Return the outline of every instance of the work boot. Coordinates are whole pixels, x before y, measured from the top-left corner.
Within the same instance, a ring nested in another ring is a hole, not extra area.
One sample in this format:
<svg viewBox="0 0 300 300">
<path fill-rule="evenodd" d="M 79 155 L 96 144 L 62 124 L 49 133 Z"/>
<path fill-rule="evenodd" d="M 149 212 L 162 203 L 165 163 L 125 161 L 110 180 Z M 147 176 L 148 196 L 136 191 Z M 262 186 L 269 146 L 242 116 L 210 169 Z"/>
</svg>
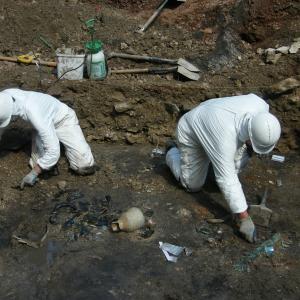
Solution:
<svg viewBox="0 0 300 300">
<path fill-rule="evenodd" d="M 74 171 L 80 175 L 91 175 L 95 173 L 95 172 L 99 170 L 99 167 L 96 165 L 94 165 L 90 167 L 79 168 L 78 170 Z"/>
<path fill-rule="evenodd" d="M 167 153 L 171 148 L 176 147 L 177 147 L 177 145 L 175 141 L 173 140 L 169 140 L 166 142 L 165 149 L 165 153 Z"/>
</svg>

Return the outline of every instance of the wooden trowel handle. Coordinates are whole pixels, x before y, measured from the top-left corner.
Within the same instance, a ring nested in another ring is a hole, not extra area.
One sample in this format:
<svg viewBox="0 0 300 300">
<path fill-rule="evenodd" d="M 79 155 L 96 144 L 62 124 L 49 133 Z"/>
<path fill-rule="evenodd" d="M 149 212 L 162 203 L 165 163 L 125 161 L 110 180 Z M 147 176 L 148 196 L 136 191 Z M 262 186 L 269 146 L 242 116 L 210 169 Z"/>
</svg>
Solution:
<svg viewBox="0 0 300 300">
<path fill-rule="evenodd" d="M 56 67 L 57 65 L 57 63 L 55 62 L 51 62 L 36 60 L 34 60 L 29 63 L 31 64 L 36 64 L 36 63 L 40 65 L 43 65 L 51 67 Z M 19 62 L 17 58 L 15 57 L 10 57 L 0 56 L 0 60 L 2 61 L 15 62 Z"/>
<path fill-rule="evenodd" d="M 141 55 L 134 55 L 123 53 L 110 52 L 108 59 L 109 58 L 114 58 L 112 57 L 122 58 L 140 61 L 145 61 L 155 63 L 163 63 L 172 64 L 176 65 L 178 62 L 178 60 L 169 59 L 157 57 L 153 57 Z"/>
<path fill-rule="evenodd" d="M 126 69 L 120 70 L 110 70 L 110 73 L 113 74 L 126 74 L 141 73 L 160 74 L 164 74 L 174 72 L 178 71 L 177 70 L 177 65 L 176 67 L 162 68 L 153 67 L 147 68 Z"/>
<path fill-rule="evenodd" d="M 155 11 L 153 14 L 148 20 L 137 32 L 141 33 L 146 31 L 153 21 L 156 19 L 163 9 L 168 2 L 170 0 L 163 0 L 159 6 Z"/>
</svg>

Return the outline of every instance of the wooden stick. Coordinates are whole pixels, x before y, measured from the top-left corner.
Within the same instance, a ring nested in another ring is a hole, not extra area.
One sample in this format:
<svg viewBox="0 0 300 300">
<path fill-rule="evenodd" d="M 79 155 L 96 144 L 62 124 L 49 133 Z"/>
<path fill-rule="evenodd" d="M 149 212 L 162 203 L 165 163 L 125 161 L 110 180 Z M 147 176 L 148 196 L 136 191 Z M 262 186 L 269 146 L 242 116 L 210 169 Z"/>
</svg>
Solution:
<svg viewBox="0 0 300 300">
<path fill-rule="evenodd" d="M 143 73 L 162 74 L 173 72 L 176 72 L 177 70 L 177 65 L 176 67 L 162 68 L 158 68 L 154 67 L 146 68 L 126 69 L 116 70 L 110 70 L 110 73 L 113 74 L 118 74 Z"/>
<path fill-rule="evenodd" d="M 36 64 L 52 67 L 57 67 L 57 63 L 55 62 L 42 61 L 38 60 L 34 60 L 28 64 Z M 5 61 L 19 63 L 18 59 L 15 57 L 10 57 L 0 56 L 0 61 Z"/>
</svg>

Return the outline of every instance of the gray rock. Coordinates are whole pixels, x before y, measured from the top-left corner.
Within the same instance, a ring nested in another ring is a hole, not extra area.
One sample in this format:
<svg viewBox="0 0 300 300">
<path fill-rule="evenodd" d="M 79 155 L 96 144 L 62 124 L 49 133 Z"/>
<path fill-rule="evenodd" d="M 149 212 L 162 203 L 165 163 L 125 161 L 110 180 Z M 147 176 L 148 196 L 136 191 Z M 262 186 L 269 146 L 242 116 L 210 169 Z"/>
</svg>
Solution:
<svg viewBox="0 0 300 300">
<path fill-rule="evenodd" d="M 294 54 L 295 54 L 299 51 L 300 47 L 300 41 L 296 42 L 294 42 L 291 46 L 289 50 L 289 53 Z"/>
<path fill-rule="evenodd" d="M 126 142 L 131 145 L 138 143 L 142 142 L 141 141 L 141 137 L 139 135 L 129 134 L 131 133 L 126 133 L 125 138 Z"/>
<path fill-rule="evenodd" d="M 191 211 L 185 208 L 181 208 L 177 211 L 177 215 L 181 218 L 191 218 L 192 216 L 192 215 Z"/>
<path fill-rule="evenodd" d="M 205 82 L 202 82 L 198 84 L 198 88 L 202 90 L 208 90 L 206 91 L 210 90 L 211 87 L 210 87 L 209 83 Z"/>
<path fill-rule="evenodd" d="M 60 181 L 57 183 L 57 187 L 60 189 L 58 190 L 65 191 L 67 184 L 67 182 L 65 181 Z"/>
<path fill-rule="evenodd" d="M 270 52 L 266 54 L 266 63 L 272 64 L 276 64 L 282 55 L 281 53 Z"/>
<path fill-rule="evenodd" d="M 139 128 L 135 127 L 130 127 L 126 129 L 127 132 L 132 133 L 138 133 L 139 132 Z"/>
<path fill-rule="evenodd" d="M 167 74 L 166 77 L 167 80 L 169 81 L 173 80 L 174 76 L 175 75 L 169 74 Z"/>
<path fill-rule="evenodd" d="M 288 102 L 291 104 L 296 104 L 300 102 L 300 98 L 299 95 L 293 95 L 288 98 Z"/>
<path fill-rule="evenodd" d="M 173 103 L 168 102 L 166 103 L 165 104 L 166 111 L 170 113 L 171 114 L 176 114 L 180 112 L 180 110 L 177 105 Z"/>
<path fill-rule="evenodd" d="M 122 103 L 118 103 L 114 104 L 114 108 L 117 113 L 123 113 L 127 111 L 132 110 L 133 106 L 126 102 L 120 102 Z"/>
<path fill-rule="evenodd" d="M 110 130 L 106 132 L 104 136 L 104 140 L 108 141 L 117 142 L 119 139 L 116 133 L 112 131 L 111 132 Z"/>
<path fill-rule="evenodd" d="M 111 98 L 117 101 L 122 101 L 126 100 L 126 96 L 124 95 L 125 94 L 119 91 L 115 91 L 111 94 Z"/>
<path fill-rule="evenodd" d="M 56 85 L 52 85 L 48 90 L 48 94 L 49 94 L 54 97 L 59 97 L 61 96 L 63 92 L 61 88 L 60 87 Z"/>
<path fill-rule="evenodd" d="M 289 52 L 290 47 L 286 46 L 283 46 L 278 48 L 277 47 L 276 52 L 279 53 L 284 54 L 288 54 Z"/>
<path fill-rule="evenodd" d="M 275 49 L 273 48 L 268 48 L 264 50 L 264 52 L 266 55 L 275 53 Z"/>
<path fill-rule="evenodd" d="M 292 77 L 281 81 L 271 86 L 269 90 L 267 91 L 271 94 L 278 95 L 286 92 L 297 88 L 300 86 L 300 81 L 297 79 Z"/>
<path fill-rule="evenodd" d="M 128 44 L 124 42 L 123 41 L 120 45 L 120 49 L 123 50 L 125 50 L 129 48 Z"/>
<path fill-rule="evenodd" d="M 262 55 L 265 53 L 265 50 L 261 48 L 258 48 L 256 51 L 257 54 Z"/>
</svg>

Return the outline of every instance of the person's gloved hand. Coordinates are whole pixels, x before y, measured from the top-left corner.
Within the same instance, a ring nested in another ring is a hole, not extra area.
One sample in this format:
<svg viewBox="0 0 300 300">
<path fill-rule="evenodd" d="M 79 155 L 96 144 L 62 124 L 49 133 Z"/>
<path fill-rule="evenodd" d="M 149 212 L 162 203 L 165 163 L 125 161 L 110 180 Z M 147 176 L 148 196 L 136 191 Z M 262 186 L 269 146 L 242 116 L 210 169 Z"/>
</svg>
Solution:
<svg viewBox="0 0 300 300">
<path fill-rule="evenodd" d="M 239 219 L 238 223 L 239 229 L 239 231 L 244 238 L 249 242 L 251 243 L 255 243 L 256 241 L 256 231 L 255 226 L 250 216 L 248 216 L 245 218 Z"/>
<path fill-rule="evenodd" d="M 23 190 L 26 184 L 27 185 L 32 186 L 37 182 L 38 178 L 38 174 L 33 168 L 22 180 L 20 186 L 21 190 Z"/>
</svg>

